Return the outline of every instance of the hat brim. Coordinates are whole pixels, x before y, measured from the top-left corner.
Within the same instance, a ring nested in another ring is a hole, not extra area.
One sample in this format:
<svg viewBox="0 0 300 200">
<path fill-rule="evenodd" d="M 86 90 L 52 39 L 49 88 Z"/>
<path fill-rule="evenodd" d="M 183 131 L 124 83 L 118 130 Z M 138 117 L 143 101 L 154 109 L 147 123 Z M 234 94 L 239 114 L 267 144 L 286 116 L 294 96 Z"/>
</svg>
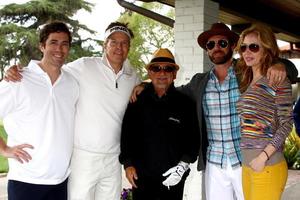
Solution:
<svg viewBox="0 0 300 200">
<path fill-rule="evenodd" d="M 209 30 L 204 32 L 199 35 L 197 40 L 199 45 L 204 49 L 206 50 L 206 44 L 209 38 L 215 35 L 221 35 L 226 36 L 231 43 L 232 44 L 236 44 L 239 39 L 239 35 L 231 31 L 223 30 Z"/>
<path fill-rule="evenodd" d="M 157 64 L 167 64 L 175 67 L 177 71 L 179 68 L 179 66 L 177 64 L 169 62 L 152 62 L 146 65 L 146 69 L 147 69 L 151 66 Z"/>
</svg>

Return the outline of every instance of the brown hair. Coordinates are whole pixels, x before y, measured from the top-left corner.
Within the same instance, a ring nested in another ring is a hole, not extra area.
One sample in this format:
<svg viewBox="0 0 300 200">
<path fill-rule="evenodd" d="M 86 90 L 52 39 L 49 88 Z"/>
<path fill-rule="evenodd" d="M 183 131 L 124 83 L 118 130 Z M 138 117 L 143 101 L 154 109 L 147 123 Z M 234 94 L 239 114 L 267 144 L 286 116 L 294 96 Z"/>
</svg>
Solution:
<svg viewBox="0 0 300 200">
<path fill-rule="evenodd" d="M 261 43 L 260 49 L 261 47 L 263 50 L 262 65 L 261 69 L 261 73 L 265 76 L 267 73 L 268 68 L 278 59 L 279 54 L 279 50 L 276 39 L 275 35 L 270 28 L 265 25 L 259 24 L 253 24 L 252 26 L 246 29 L 241 33 L 240 38 L 237 44 L 236 51 L 239 53 L 240 57 L 239 61 L 237 63 L 237 75 L 240 80 L 240 91 L 243 92 L 247 89 L 251 82 L 253 78 L 252 70 L 251 66 L 247 66 L 242 56 L 242 53 L 240 47 L 243 42 L 245 38 L 248 34 L 252 33 L 256 34 Z"/>
<path fill-rule="evenodd" d="M 45 25 L 40 31 L 40 36 L 39 34 L 40 42 L 41 44 L 45 44 L 46 41 L 51 33 L 63 32 L 67 34 L 69 38 L 69 44 L 71 44 L 72 38 L 71 33 L 68 27 L 65 23 L 58 21 L 54 21 Z"/>
</svg>

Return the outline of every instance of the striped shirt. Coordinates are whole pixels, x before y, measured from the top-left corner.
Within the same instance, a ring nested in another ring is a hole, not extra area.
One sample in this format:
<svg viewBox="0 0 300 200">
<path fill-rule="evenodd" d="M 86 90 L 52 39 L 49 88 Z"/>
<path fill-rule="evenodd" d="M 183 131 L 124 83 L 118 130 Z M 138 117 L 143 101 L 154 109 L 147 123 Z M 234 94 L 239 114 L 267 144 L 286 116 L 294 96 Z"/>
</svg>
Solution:
<svg viewBox="0 0 300 200">
<path fill-rule="evenodd" d="M 291 131 L 293 122 L 292 113 L 292 90 L 290 82 L 287 79 L 282 85 L 276 86 L 269 86 L 268 81 L 266 77 L 263 77 L 245 91 L 238 102 L 238 109 L 241 119 L 241 127 L 242 137 L 241 148 L 250 149 L 262 149 L 269 144 L 271 144 L 278 150 L 282 150 L 282 147 L 287 136 Z"/>
<path fill-rule="evenodd" d="M 227 162 L 231 162 L 230 163 L 232 167 L 239 167 L 241 163 L 241 151 L 239 146 L 240 140 L 240 122 L 236 107 L 236 103 L 240 97 L 240 93 L 236 76 L 232 67 L 228 69 L 227 75 L 223 83 L 221 85 L 213 72 L 213 69 L 210 73 L 210 77 L 207 84 L 205 91 L 203 103 L 203 107 L 207 128 L 209 145 L 207 151 L 207 161 L 220 167 L 221 168 L 226 168 Z"/>
</svg>

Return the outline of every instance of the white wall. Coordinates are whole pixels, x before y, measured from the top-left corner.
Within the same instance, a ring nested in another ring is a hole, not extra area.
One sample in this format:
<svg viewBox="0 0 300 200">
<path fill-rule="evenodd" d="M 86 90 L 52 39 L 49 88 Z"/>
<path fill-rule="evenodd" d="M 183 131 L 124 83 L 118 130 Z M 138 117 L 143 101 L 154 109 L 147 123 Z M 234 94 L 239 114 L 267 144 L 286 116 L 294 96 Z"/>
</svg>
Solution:
<svg viewBox="0 0 300 200">
<path fill-rule="evenodd" d="M 176 81 L 176 85 L 180 85 L 188 82 L 195 73 L 209 70 L 210 66 L 210 62 L 204 51 L 200 47 L 197 42 L 197 38 L 200 33 L 210 28 L 211 24 L 218 21 L 219 8 L 218 4 L 209 0 L 175 0 L 175 23 L 174 27 L 175 37 L 175 53 L 176 61 L 181 67 L 178 73 L 178 76 Z"/>
</svg>

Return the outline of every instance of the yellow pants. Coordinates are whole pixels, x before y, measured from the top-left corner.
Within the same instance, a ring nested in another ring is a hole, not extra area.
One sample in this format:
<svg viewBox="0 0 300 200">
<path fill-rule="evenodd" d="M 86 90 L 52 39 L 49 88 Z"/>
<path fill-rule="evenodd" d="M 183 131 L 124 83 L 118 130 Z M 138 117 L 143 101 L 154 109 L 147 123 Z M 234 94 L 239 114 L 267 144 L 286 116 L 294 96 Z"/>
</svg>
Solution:
<svg viewBox="0 0 300 200">
<path fill-rule="evenodd" d="M 285 160 L 277 164 L 270 166 L 266 166 L 262 172 L 254 172 L 251 168 L 244 165 L 242 167 L 242 173 L 243 189 L 245 200 L 280 200 L 282 194 L 284 190 L 287 179 L 287 165 Z"/>
</svg>

